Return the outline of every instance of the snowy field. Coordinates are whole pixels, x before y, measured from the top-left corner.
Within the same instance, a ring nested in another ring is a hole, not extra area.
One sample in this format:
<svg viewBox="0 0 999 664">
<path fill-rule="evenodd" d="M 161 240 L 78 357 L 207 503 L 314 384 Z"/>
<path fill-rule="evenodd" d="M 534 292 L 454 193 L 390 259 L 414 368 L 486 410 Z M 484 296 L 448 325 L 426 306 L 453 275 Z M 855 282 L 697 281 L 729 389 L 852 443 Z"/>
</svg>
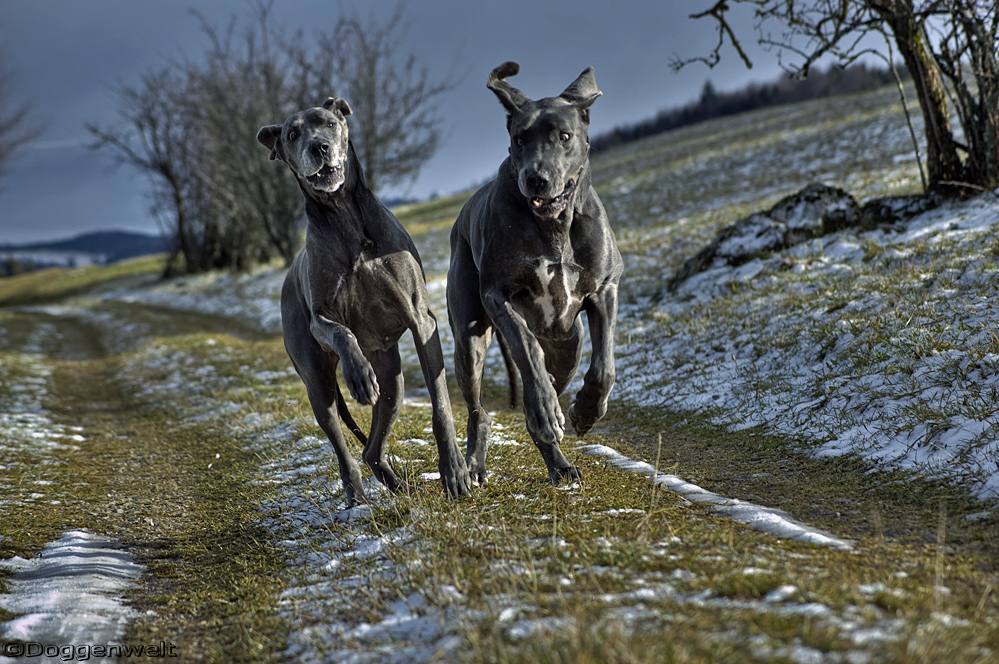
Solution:
<svg viewBox="0 0 999 664">
<path fill-rule="evenodd" d="M 329 465 L 334 452 L 328 440 L 296 433 L 310 424 L 304 421 L 279 421 L 239 402 L 246 389 L 220 366 L 238 363 L 268 398 L 285 383 L 286 373 L 260 370 L 252 360 L 211 341 L 213 364 L 205 364 L 203 357 L 160 344 L 147 345 L 132 357 L 124 375 L 141 375 L 145 371 L 168 371 L 169 379 L 136 385 L 143 397 L 177 415 L 177 426 L 210 424 L 244 440 L 261 459 L 258 482 L 273 489 L 273 499 L 261 508 L 267 525 L 284 538 L 281 543 L 288 556 L 289 575 L 277 609 L 290 628 L 288 646 L 281 656 L 287 661 L 349 663 L 450 661 L 471 627 L 491 622 L 513 643 L 556 630 L 570 635 L 607 626 L 641 633 L 671 619 L 664 605 L 733 616 L 748 614 L 793 620 L 807 617 L 818 628 L 835 633 L 849 645 L 846 651 L 829 654 L 806 646 L 789 647 L 762 637 L 746 645 L 758 659 L 809 662 L 870 662 L 872 653 L 903 640 L 910 625 L 883 610 L 818 601 L 794 583 L 782 583 L 759 599 L 733 599 L 709 590 L 685 590 L 711 582 L 708 572 L 678 568 L 667 574 L 620 570 L 612 566 L 585 567 L 575 573 L 604 575 L 611 587 L 627 573 L 629 591 L 601 593 L 595 600 L 604 606 L 599 624 L 580 624 L 573 615 L 553 616 L 515 591 L 486 597 L 486 610 L 455 585 L 433 578 L 419 582 L 437 544 L 418 535 L 421 520 L 434 518 L 429 514 L 410 513 L 401 526 L 387 526 L 396 514 L 396 499 L 376 483 L 367 484 L 371 504 L 345 509 L 339 481 L 331 480 Z M 749 579 L 768 579 L 776 573 L 772 565 L 797 565 L 802 555 L 779 543 L 785 538 L 852 554 L 853 543 L 796 521 L 780 511 L 715 494 L 602 445 L 582 445 L 580 452 L 608 460 L 614 472 L 638 474 L 691 502 L 711 505 L 718 513 L 775 537 L 768 551 L 773 560 L 750 557 L 732 574 Z M 522 579 L 529 575 L 569 596 L 583 580 L 549 572 L 546 564 L 523 551 L 554 549 L 571 564 L 574 547 L 564 539 L 543 537 L 524 542 L 506 556 L 489 560 L 490 574 Z M 396 463 L 421 461 L 432 465 L 436 447 L 429 437 L 395 441 Z M 530 442 L 513 437 L 499 421 L 494 425 L 493 462 L 508 449 L 530 449 Z M 681 540 L 673 536 L 651 544 L 652 556 L 674 559 Z M 895 591 L 883 584 L 861 584 L 849 591 L 864 599 Z M 633 507 L 588 514 L 588 519 L 643 515 L 645 508 Z M 572 501 L 586 501 L 580 483 L 559 487 Z M 934 619 L 933 629 L 950 629 L 955 620 L 943 612 Z M 630 542 L 603 539 L 597 543 L 610 553 Z M 739 641 L 727 632 L 710 637 L 729 644 Z M 520 495 L 523 504 L 537 504 L 539 496 Z M 437 473 L 426 473 L 421 480 L 436 485 Z M 906 578 L 908 565 L 899 563 L 898 579 Z M 507 479 L 496 475 L 490 481 L 503 484 Z"/>
<path fill-rule="evenodd" d="M 614 399 L 683 412 L 709 412 L 717 423 L 739 430 L 757 426 L 796 438 L 804 451 L 820 455 L 859 454 L 876 466 L 911 470 L 962 484 L 984 500 L 999 497 L 999 278 L 996 233 L 999 222 L 999 192 L 930 210 L 899 227 L 862 232 L 842 231 L 739 266 L 711 269 L 686 282 L 677 292 L 659 300 L 647 298 L 620 306 Z M 216 275 L 177 280 L 150 288 L 106 293 L 104 298 L 211 312 L 239 318 L 272 333 L 280 330 L 278 302 L 282 271 L 267 269 L 246 276 Z M 438 319 L 445 322 L 444 276 L 430 276 L 428 286 Z M 494 343 L 487 373 L 499 381 L 505 375 Z M 418 366 L 409 335 L 403 338 L 403 360 L 409 367 Z M 452 339 L 445 323 L 440 326 L 446 357 L 451 357 Z"/>
<path fill-rule="evenodd" d="M 659 302 L 622 306 L 618 353 L 619 399 L 675 410 L 711 413 L 715 422 L 741 430 L 756 426 L 798 438 L 803 449 L 821 455 L 859 454 L 876 466 L 907 469 L 961 483 L 983 499 L 999 498 L 999 272 L 995 255 L 999 207 L 999 191 L 965 203 L 951 203 L 916 217 L 901 227 L 859 233 L 842 231 L 739 266 L 710 269 L 682 284 L 677 293 Z"/>
</svg>

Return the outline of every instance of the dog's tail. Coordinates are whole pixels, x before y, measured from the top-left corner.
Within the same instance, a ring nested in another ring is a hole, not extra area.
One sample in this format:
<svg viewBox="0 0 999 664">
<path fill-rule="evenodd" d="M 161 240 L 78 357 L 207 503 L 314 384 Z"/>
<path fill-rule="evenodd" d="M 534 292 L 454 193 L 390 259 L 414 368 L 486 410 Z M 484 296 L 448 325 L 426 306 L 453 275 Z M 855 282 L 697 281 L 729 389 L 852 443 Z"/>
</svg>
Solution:
<svg viewBox="0 0 999 664">
<path fill-rule="evenodd" d="M 501 333 L 497 330 L 495 335 L 501 351 L 506 368 L 508 377 L 510 393 L 510 409 L 516 409 L 517 405 L 517 387 L 519 380 L 519 373 L 516 365 L 513 359 L 507 342 Z"/>
<path fill-rule="evenodd" d="M 347 427 L 360 442 L 364 446 L 367 441 L 367 437 L 353 419 L 340 390 L 338 383 L 334 381 L 334 385 L 336 401 L 337 411 L 341 421 L 345 423 Z"/>
</svg>

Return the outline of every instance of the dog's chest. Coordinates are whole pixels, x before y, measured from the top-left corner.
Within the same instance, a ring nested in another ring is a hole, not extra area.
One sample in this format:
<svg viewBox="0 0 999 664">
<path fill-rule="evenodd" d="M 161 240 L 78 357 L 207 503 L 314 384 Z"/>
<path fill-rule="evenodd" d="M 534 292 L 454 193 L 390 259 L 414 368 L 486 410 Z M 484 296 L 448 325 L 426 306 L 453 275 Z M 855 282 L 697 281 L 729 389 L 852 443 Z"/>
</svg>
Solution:
<svg viewBox="0 0 999 664">
<path fill-rule="evenodd" d="M 534 260 L 521 274 L 521 281 L 525 287 L 514 303 L 518 308 L 532 330 L 541 336 L 559 337 L 565 335 L 571 328 L 579 311 L 585 291 L 580 268 L 572 263 L 565 261 L 553 261 L 546 258 L 540 258 Z"/>
<path fill-rule="evenodd" d="M 425 308 L 425 291 L 411 256 L 404 252 L 357 262 L 352 269 L 340 275 L 335 287 L 327 298 L 326 308 L 335 320 L 344 324 L 357 336 L 362 347 L 383 350 L 394 345 L 419 306 Z"/>
</svg>

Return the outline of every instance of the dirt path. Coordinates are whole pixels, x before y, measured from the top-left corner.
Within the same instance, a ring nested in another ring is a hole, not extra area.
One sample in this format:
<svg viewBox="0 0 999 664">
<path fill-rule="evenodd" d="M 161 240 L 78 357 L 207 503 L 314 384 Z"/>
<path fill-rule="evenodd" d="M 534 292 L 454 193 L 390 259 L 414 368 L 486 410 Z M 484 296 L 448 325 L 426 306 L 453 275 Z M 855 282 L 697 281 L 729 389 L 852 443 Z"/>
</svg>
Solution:
<svg viewBox="0 0 999 664">
<path fill-rule="evenodd" d="M 29 354 L 49 369 L 40 405 L 56 428 L 71 427 L 78 439 L 73 445 L 18 453 L 8 448 L 2 464 L 11 483 L 23 489 L 1 499 L 0 558 L 29 557 L 68 530 L 82 530 L 112 539 L 146 569 L 139 585 L 127 599 L 140 616 L 128 636 L 128 643 L 174 643 L 185 661 L 220 658 L 272 649 L 278 626 L 268 609 L 269 599 L 259 602 L 258 594 L 271 597 L 277 561 L 266 544 L 270 536 L 253 523 L 258 496 L 241 482 L 251 462 L 233 440 L 193 427 L 178 429 L 170 420 L 172 414 L 143 401 L 122 379 L 123 356 L 107 353 L 108 330 L 75 317 L 14 314 L 4 319 L 8 330 L 17 329 L 17 339 L 28 345 Z M 178 317 L 183 326 L 157 327 L 160 334 L 189 332 L 191 316 Z M 261 617 L 246 620 L 247 606 L 261 606 Z M 229 460 L 220 469 L 211 463 L 217 454 Z M 245 576 L 253 578 L 254 583 L 233 586 Z M 147 311 L 144 319 L 164 318 Z M 230 623 L 224 618 L 239 615 L 241 620 Z"/>
<path fill-rule="evenodd" d="M 392 452 L 404 476 L 429 488 L 409 497 L 382 497 L 360 512 L 343 512 L 327 447 L 308 416 L 302 386 L 291 374 L 278 339 L 246 340 L 225 334 L 235 326 L 211 317 L 178 316 L 176 328 L 160 311 L 114 307 L 82 315 L 3 312 L 0 357 L 7 371 L 0 398 L 24 411 L 27 424 L 0 437 L 0 558 L 30 558 L 68 531 L 86 531 L 115 541 L 147 570 L 125 599 L 137 612 L 124 641 L 174 644 L 183 661 L 377 661 L 380 656 L 416 661 L 611 661 L 609 653 L 624 653 L 618 661 L 932 661 L 987 662 L 999 651 L 995 532 L 966 499 L 944 487 L 869 472 L 858 464 L 802 459 L 787 442 L 755 432 L 726 433 L 687 418 L 614 404 L 611 417 L 594 436 L 564 443 L 570 459 L 585 469 L 584 483 L 548 488 L 519 413 L 498 412 L 490 481 L 466 501 L 443 501 L 434 480 L 420 479 L 436 469 L 425 409 L 409 404 L 396 427 Z M 658 479 L 674 475 L 722 498 L 783 510 L 793 519 L 852 542 L 847 549 L 786 540 L 739 521 Z M 620 457 L 584 454 L 583 444 L 602 444 Z M 32 433 L 43 433 L 52 445 L 35 444 Z M 492 390 L 499 409 L 503 390 Z"/>
</svg>

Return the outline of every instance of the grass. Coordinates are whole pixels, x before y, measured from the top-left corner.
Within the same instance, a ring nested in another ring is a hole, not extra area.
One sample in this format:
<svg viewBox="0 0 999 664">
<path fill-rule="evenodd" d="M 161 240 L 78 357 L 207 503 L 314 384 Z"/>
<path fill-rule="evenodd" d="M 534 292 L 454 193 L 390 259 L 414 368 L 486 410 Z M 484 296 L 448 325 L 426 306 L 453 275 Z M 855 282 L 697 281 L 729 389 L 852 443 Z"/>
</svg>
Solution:
<svg viewBox="0 0 999 664">
<path fill-rule="evenodd" d="M 169 314 L 147 305 L 73 300 L 66 316 L 0 311 L 0 406 L 23 404 L 34 390 L 43 395 L 52 427 L 83 426 L 80 449 L 37 449 L 8 432 L 0 435 L 0 556 L 30 556 L 68 527 L 92 529 L 122 541 L 149 570 L 130 602 L 144 614 L 130 628 L 126 643 L 172 641 L 189 661 L 339 661 L 362 655 L 465 662 L 656 662 L 792 661 L 987 662 L 999 652 L 999 539 L 995 518 L 960 485 L 917 473 L 885 470 L 856 453 L 818 457 L 811 453 L 817 426 L 806 409 L 795 431 L 739 424 L 740 408 L 681 410 L 645 397 L 690 390 L 720 362 L 735 358 L 733 380 L 745 381 L 745 408 L 780 407 L 792 378 L 780 369 L 802 344 L 828 358 L 827 373 L 812 377 L 812 396 L 852 422 L 841 377 L 890 366 L 899 376 L 936 370 L 940 386 L 980 384 L 992 372 L 999 339 L 986 318 L 976 325 L 960 318 L 951 293 L 970 269 L 991 270 L 994 241 L 979 256 L 959 255 L 947 242 L 924 242 L 907 253 L 875 241 L 856 245 L 866 260 L 852 276 L 819 272 L 829 258 L 818 252 L 771 257 L 755 283 L 731 283 L 709 300 L 680 302 L 662 290 L 663 280 L 725 224 L 768 205 L 826 169 L 842 169 L 857 196 L 908 190 L 912 165 L 892 160 L 903 144 L 891 130 L 876 143 L 863 137 L 892 109 L 887 96 L 878 94 L 751 115 L 687 129 L 594 157 L 594 181 L 610 212 L 627 262 L 619 346 L 634 392 L 622 381 L 606 421 L 583 442 L 603 444 L 725 496 L 784 510 L 794 518 L 855 541 L 853 552 L 776 539 L 579 451 L 571 435 L 562 447 L 585 476 L 577 485 L 550 487 L 520 413 L 504 411 L 502 377 L 488 387 L 496 422 L 488 482 L 462 501 L 445 500 L 437 482 L 420 479 L 437 468 L 426 408 L 406 405 L 389 442 L 396 470 L 420 489 L 397 497 L 373 492 L 369 510 L 344 515 L 335 463 L 278 338 L 205 313 Z M 0 283 L 0 302 L 23 304 L 52 301 L 156 273 L 152 262 L 123 273 L 79 271 Z M 467 194 L 395 210 L 420 247 L 431 280 L 446 272 L 447 232 Z M 958 412 L 995 413 L 994 392 L 913 402 L 911 417 L 925 421 Z M 837 163 L 789 160 L 781 149 L 811 156 L 820 141 Z M 979 307 L 987 281 L 960 294 Z M 250 299 L 263 281 L 231 283 Z M 459 437 L 464 436 L 464 412 L 453 395 Z M 866 385 L 872 399 L 898 386 Z M 424 619 L 418 635 L 402 630 L 413 619 Z M 415 366 L 406 366 L 407 384 L 420 384 Z M 191 279 L 174 288 L 196 292 L 202 282 Z M 351 406 L 364 428 L 371 411 Z M 844 143 L 866 148 L 842 153 Z"/>
<path fill-rule="evenodd" d="M 166 261 L 166 254 L 139 257 L 118 262 L 108 266 L 88 266 L 77 268 L 53 268 L 20 274 L 0 279 L 0 306 L 35 305 L 58 301 L 74 295 L 88 291 L 104 283 L 126 279 L 149 277 L 162 274 Z"/>
<path fill-rule="evenodd" d="M 713 661 L 724 654 L 752 662 L 754 649 L 780 649 L 799 639 L 807 646 L 835 652 L 856 648 L 839 621 L 850 619 L 876 630 L 894 624 L 933 624 L 933 613 L 943 607 L 953 617 L 975 615 L 991 624 L 978 606 L 993 606 L 986 592 L 991 575 L 959 554 L 947 554 L 943 572 L 937 573 L 938 546 L 933 541 L 858 534 L 863 554 L 840 552 L 775 540 L 691 505 L 671 494 L 653 497 L 648 483 L 627 479 L 591 457 L 573 457 L 587 479 L 572 491 L 546 486 L 540 481 L 536 451 L 528 444 L 502 447 L 493 457 L 494 480 L 467 501 L 446 502 L 432 489 L 383 507 L 363 529 L 375 536 L 401 520 L 414 537 L 410 542 L 388 548 L 394 576 L 366 586 L 363 597 L 351 598 L 371 611 L 420 589 L 441 589 L 433 604 L 443 616 L 454 610 L 468 622 L 460 625 L 466 647 L 447 656 L 468 662 L 575 661 L 647 661 L 648 656 L 677 661 Z M 977 649 L 997 647 L 992 637 L 969 628 L 937 635 L 959 661 L 976 661 Z M 893 638 L 872 650 L 888 661 L 932 661 L 937 644 L 914 629 L 902 658 Z M 825 492 L 843 497 L 842 471 L 828 466 L 825 483 L 809 497 Z M 348 602 L 325 618 L 352 623 L 373 618 Z M 795 601 L 769 604 L 760 600 L 783 586 L 794 586 Z M 345 587 L 370 564 L 361 561 L 339 571 Z M 830 612 L 821 619 L 796 614 L 794 607 L 822 605 Z M 906 514 L 910 525 L 936 523 L 939 514 Z M 515 415 L 499 417 L 520 441 L 526 440 Z M 944 577 L 951 590 L 942 605 L 932 589 Z M 644 458 L 641 446 L 630 449 L 617 438 L 609 441 L 636 458 Z M 910 493 L 898 495 L 894 507 L 919 505 Z M 954 533 L 945 541 L 958 545 L 962 538 Z M 895 527 L 900 514 L 883 517 Z M 673 434 L 665 447 L 676 448 Z"/>
<path fill-rule="evenodd" d="M 447 270 L 450 253 L 450 229 L 462 206 L 472 193 L 468 191 L 447 197 L 442 197 L 423 203 L 411 204 L 399 207 L 393 210 L 399 220 L 414 238 L 419 238 L 418 247 L 427 275 L 444 274 Z"/>
</svg>

